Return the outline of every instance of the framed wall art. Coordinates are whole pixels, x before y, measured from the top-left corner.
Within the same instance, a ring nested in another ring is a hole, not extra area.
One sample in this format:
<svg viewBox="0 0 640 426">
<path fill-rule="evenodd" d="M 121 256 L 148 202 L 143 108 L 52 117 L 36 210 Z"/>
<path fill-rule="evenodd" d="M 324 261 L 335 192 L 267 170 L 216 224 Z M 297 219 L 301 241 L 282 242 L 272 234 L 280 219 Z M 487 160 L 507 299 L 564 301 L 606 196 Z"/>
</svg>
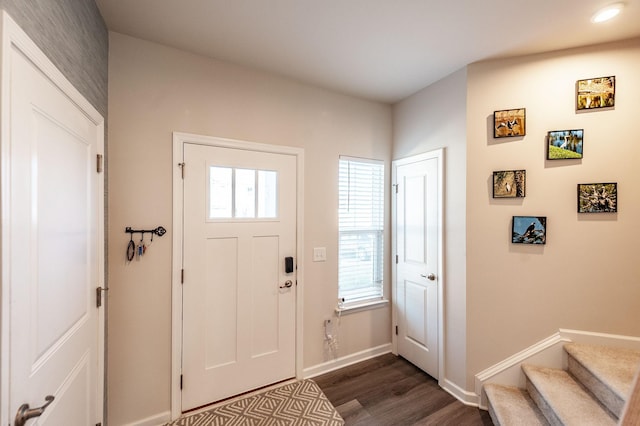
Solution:
<svg viewBox="0 0 640 426">
<path fill-rule="evenodd" d="M 502 110 L 494 111 L 494 138 L 511 137 L 524 136 L 526 133 L 526 112 L 525 108 L 520 108 L 518 109 Z"/>
<path fill-rule="evenodd" d="M 603 77 L 580 80 L 577 81 L 577 98 L 576 100 L 577 110 L 591 109 L 613 107 L 615 104 L 615 76 Z"/>
<path fill-rule="evenodd" d="M 577 184 L 578 213 L 613 213 L 617 212 L 618 205 L 617 192 L 617 183 L 591 183 L 587 184 Z"/>
<path fill-rule="evenodd" d="M 546 244 L 547 222 L 547 217 L 527 216 L 513 216 L 512 223 L 512 243 L 527 244 Z"/>
<path fill-rule="evenodd" d="M 558 130 L 548 132 L 547 141 L 548 142 L 547 157 L 550 160 L 565 159 L 583 159 L 584 137 L 584 129 L 577 129 L 575 130 Z"/>
<path fill-rule="evenodd" d="M 506 171 L 493 171 L 493 198 L 510 198 L 525 197 L 526 177 L 526 170 L 508 170 Z"/>
</svg>

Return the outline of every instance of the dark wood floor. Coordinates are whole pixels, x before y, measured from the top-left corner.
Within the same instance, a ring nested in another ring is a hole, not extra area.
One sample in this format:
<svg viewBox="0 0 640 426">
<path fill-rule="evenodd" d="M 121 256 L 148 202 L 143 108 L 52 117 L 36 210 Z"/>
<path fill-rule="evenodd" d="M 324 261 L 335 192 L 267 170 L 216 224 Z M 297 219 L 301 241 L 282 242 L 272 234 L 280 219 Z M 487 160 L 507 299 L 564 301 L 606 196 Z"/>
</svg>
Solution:
<svg viewBox="0 0 640 426">
<path fill-rule="evenodd" d="M 344 419 L 347 425 L 370 426 L 427 425 L 479 425 L 488 426 L 493 424 L 487 412 L 473 407 L 466 406 L 438 386 L 437 381 L 402 358 L 391 354 L 387 354 L 313 378 Z"/>
</svg>

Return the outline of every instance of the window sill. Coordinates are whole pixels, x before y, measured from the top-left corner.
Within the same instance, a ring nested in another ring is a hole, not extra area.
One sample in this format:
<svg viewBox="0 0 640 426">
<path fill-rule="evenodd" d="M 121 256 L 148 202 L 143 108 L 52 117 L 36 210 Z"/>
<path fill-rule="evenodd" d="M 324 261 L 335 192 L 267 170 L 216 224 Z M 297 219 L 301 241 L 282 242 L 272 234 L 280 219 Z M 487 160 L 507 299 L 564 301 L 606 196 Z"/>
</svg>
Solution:
<svg viewBox="0 0 640 426">
<path fill-rule="evenodd" d="M 361 302 L 350 304 L 346 304 L 341 307 L 336 307 L 335 311 L 338 316 L 343 315 L 350 314 L 363 311 L 381 308 L 386 306 L 389 304 L 389 300 L 385 299 L 377 299 L 379 300 Z"/>
</svg>

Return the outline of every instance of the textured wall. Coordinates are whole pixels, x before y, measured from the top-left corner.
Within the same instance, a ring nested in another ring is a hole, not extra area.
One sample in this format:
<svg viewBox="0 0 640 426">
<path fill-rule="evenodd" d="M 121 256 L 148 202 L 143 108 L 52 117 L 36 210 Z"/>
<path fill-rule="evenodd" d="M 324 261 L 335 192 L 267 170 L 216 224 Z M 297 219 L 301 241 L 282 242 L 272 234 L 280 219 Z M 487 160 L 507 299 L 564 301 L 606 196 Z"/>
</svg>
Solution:
<svg viewBox="0 0 640 426">
<path fill-rule="evenodd" d="M 108 42 L 108 31 L 94 0 L 0 0 L 0 7 L 9 13 L 9 14 L 71 82 L 92 104 L 106 119 L 107 109 Z"/>
</svg>

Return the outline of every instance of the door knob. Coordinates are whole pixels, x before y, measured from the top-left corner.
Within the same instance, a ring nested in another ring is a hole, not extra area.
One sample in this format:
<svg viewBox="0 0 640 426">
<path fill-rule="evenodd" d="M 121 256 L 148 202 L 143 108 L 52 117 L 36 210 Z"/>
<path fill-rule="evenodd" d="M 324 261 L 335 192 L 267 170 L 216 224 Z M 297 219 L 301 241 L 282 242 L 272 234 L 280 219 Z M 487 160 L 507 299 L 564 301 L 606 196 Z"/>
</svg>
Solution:
<svg viewBox="0 0 640 426">
<path fill-rule="evenodd" d="M 19 408 L 14 421 L 14 426 L 24 426 L 27 420 L 33 418 L 38 417 L 44 413 L 45 409 L 54 401 L 54 396 L 49 395 L 45 397 L 45 404 L 41 407 L 30 409 L 28 404 L 24 404 Z"/>
<path fill-rule="evenodd" d="M 293 284 L 291 280 L 286 280 L 288 281 L 285 281 L 284 285 L 283 285 L 278 288 L 288 288 L 292 287 Z"/>
<path fill-rule="evenodd" d="M 431 273 L 427 275 L 423 274 L 421 274 L 421 277 L 425 278 L 431 281 L 434 281 L 436 277 L 435 276 L 433 273 Z"/>
</svg>

